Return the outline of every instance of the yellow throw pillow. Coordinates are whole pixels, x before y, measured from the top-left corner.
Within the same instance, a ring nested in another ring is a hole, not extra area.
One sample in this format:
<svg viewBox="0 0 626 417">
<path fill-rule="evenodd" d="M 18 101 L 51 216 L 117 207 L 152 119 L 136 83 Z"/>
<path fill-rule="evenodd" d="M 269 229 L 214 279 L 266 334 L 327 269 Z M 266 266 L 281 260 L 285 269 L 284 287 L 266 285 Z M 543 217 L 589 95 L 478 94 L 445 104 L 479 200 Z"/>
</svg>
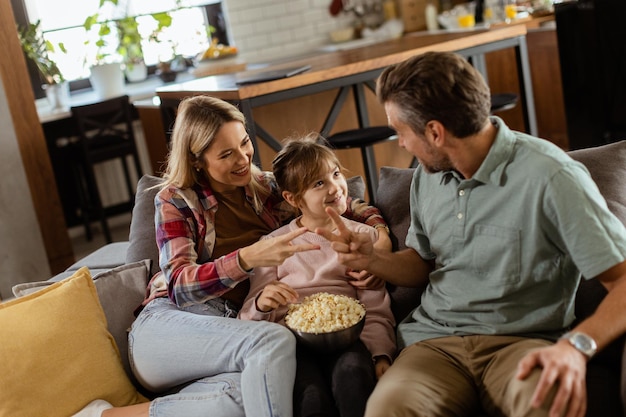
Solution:
<svg viewBox="0 0 626 417">
<path fill-rule="evenodd" d="M 115 406 L 124 406 L 146 401 L 137 391 L 125 373 L 115 341 L 107 329 L 106 320 L 95 287 L 88 269 L 83 267 L 70 277 L 34 293 L 0 304 L 0 399 L 0 417 L 30 417 L 34 416 L 63 417 L 76 413 L 94 399 L 103 399 Z"/>
</svg>

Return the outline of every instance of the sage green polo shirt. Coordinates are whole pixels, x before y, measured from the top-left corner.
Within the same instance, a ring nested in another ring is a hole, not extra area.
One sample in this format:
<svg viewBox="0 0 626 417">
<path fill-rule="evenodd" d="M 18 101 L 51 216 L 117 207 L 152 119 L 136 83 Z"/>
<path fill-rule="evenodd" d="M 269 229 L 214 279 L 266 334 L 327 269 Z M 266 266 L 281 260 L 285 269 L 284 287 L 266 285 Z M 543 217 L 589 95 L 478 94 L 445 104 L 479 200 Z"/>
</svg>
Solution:
<svg viewBox="0 0 626 417">
<path fill-rule="evenodd" d="M 463 179 L 457 172 L 427 173 L 420 168 L 416 169 L 411 186 L 411 223 L 406 241 L 407 246 L 414 249 L 425 259 L 434 260 L 436 265 L 418 308 L 398 326 L 398 342 L 401 347 L 423 340 L 442 336 L 480 334 L 486 335 L 511 334 L 554 339 L 574 321 L 574 297 L 581 275 L 591 278 L 626 259 L 626 231 L 622 223 L 611 213 L 585 167 L 550 142 L 510 130 L 501 119 L 492 116 L 492 121 L 498 128 L 498 134 L 490 151 L 473 178 Z"/>
</svg>

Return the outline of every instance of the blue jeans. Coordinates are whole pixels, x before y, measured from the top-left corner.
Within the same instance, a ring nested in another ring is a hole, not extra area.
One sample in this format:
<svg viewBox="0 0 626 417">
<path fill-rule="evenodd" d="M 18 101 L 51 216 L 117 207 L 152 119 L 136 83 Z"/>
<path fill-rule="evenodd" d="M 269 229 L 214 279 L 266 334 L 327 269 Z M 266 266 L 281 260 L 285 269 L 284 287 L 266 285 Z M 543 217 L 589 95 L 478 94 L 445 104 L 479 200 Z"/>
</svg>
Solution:
<svg viewBox="0 0 626 417">
<path fill-rule="evenodd" d="M 296 366 L 295 339 L 289 330 L 275 323 L 238 320 L 230 317 L 234 313 L 223 300 L 219 299 L 185 309 L 180 309 L 166 298 L 153 300 L 145 307 L 133 324 L 129 336 L 129 353 L 131 366 L 138 381 L 150 391 L 161 393 L 184 386 L 175 393 L 159 397 L 152 402 L 150 409 L 150 417 L 173 417 L 228 416 L 291 417 L 293 412 L 292 397 Z"/>
</svg>

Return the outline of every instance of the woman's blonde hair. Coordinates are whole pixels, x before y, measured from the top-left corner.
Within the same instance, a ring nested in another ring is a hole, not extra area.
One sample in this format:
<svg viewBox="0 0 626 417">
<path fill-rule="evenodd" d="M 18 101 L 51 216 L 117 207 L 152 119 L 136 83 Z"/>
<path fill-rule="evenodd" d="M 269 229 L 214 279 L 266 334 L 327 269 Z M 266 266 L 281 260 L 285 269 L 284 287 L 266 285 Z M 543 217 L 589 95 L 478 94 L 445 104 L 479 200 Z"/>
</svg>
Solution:
<svg viewBox="0 0 626 417">
<path fill-rule="evenodd" d="M 184 98 L 179 104 L 172 134 L 166 169 L 163 175 L 164 180 L 163 187 L 174 186 L 182 189 L 189 188 L 196 184 L 206 184 L 206 171 L 200 168 L 202 161 L 202 155 L 209 146 L 222 126 L 229 122 L 241 122 L 245 127 L 245 117 L 235 106 L 220 99 L 203 95 Z M 253 206 L 259 212 L 262 206 L 261 195 L 267 193 L 265 188 L 259 183 L 260 169 L 253 163 L 251 168 L 252 178 L 249 185 L 253 195 Z"/>
<path fill-rule="evenodd" d="M 302 197 L 309 187 L 329 165 L 338 167 L 343 174 L 344 169 L 335 153 L 329 146 L 326 140 L 317 133 L 311 133 L 301 138 L 292 138 L 286 140 L 283 147 L 276 155 L 272 163 L 272 168 L 277 184 L 281 191 L 287 191 L 293 194 L 294 200 L 298 205 L 301 201 Z"/>
</svg>

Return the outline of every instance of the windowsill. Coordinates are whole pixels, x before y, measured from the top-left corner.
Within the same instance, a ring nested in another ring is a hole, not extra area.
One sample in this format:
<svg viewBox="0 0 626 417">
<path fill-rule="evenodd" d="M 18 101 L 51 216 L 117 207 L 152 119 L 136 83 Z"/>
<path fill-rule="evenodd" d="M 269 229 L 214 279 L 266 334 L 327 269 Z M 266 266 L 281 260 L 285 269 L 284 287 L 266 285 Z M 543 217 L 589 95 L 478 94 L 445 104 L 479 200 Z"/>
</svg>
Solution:
<svg viewBox="0 0 626 417">
<path fill-rule="evenodd" d="M 70 101 L 68 107 L 53 111 L 50 104 L 46 98 L 35 99 L 35 103 L 39 117 L 40 123 L 45 123 L 71 117 L 70 107 L 87 104 L 94 103 L 101 100 L 93 89 L 74 91 L 70 95 Z M 129 95 L 131 102 L 147 99 L 154 96 L 158 88 L 171 83 L 164 83 L 157 75 L 151 75 L 144 81 L 125 84 L 125 93 Z M 188 72 L 181 72 L 172 83 L 188 81 L 194 78 L 192 74 Z"/>
</svg>

